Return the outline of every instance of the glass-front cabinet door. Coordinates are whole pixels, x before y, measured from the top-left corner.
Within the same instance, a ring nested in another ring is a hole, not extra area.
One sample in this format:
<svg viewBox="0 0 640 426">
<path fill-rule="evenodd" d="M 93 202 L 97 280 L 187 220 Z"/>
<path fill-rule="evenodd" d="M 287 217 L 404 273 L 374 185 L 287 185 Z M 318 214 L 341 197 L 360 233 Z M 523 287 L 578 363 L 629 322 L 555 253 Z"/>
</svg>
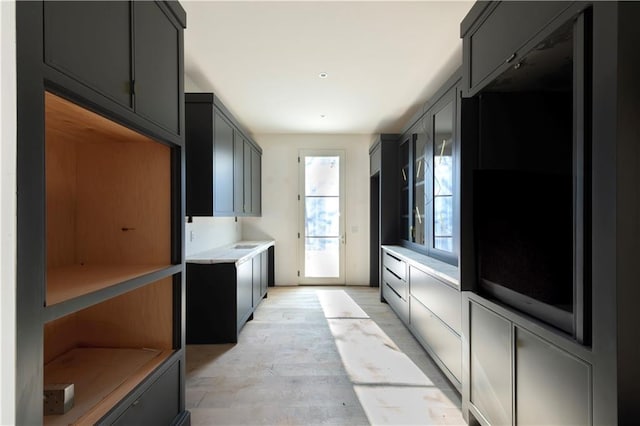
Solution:
<svg viewBox="0 0 640 426">
<path fill-rule="evenodd" d="M 400 228 L 400 238 L 404 240 L 410 240 L 411 236 L 411 229 L 409 213 L 410 193 L 409 189 L 411 173 L 410 170 L 410 154 L 412 142 L 411 138 L 409 137 L 403 139 L 401 142 L 399 156 L 399 164 L 400 174 L 399 178 L 400 186 L 400 204 L 399 208 Z"/>
<path fill-rule="evenodd" d="M 453 131 L 454 122 L 453 101 L 451 101 L 433 116 L 434 135 L 433 143 L 433 234 L 430 242 L 431 248 L 448 252 L 453 252 L 453 229 L 454 225 L 453 198 L 454 192 Z"/>
<path fill-rule="evenodd" d="M 413 226 L 411 236 L 411 241 L 416 244 L 425 245 L 425 187 L 425 174 L 426 164 L 425 160 L 426 138 L 423 126 L 420 126 L 413 135 L 414 142 L 413 147 L 413 186 L 412 220 Z"/>
</svg>

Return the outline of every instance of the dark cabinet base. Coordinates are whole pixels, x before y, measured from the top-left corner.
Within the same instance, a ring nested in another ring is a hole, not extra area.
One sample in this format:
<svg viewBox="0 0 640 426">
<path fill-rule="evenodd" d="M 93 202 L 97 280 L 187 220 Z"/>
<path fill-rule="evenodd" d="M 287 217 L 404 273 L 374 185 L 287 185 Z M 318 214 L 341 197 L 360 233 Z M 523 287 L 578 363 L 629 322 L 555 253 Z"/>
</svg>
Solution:
<svg viewBox="0 0 640 426">
<path fill-rule="evenodd" d="M 237 343 L 239 333 L 246 322 L 252 320 L 254 311 L 262 300 L 267 297 L 269 278 L 273 270 L 272 256 L 273 246 L 239 264 L 233 263 L 218 263 L 212 264 L 186 263 L 186 275 L 186 344 L 196 344 Z"/>
</svg>

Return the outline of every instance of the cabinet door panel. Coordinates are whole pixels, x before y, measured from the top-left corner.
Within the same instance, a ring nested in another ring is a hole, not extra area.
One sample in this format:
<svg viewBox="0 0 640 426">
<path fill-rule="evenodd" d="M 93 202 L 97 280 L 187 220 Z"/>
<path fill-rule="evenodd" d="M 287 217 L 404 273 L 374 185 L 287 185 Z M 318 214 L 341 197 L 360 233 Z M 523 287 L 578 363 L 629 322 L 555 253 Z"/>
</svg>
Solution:
<svg viewBox="0 0 640 426">
<path fill-rule="evenodd" d="M 244 148 L 243 146 L 244 153 L 243 162 L 244 166 L 243 171 L 244 177 L 243 184 L 244 182 L 243 198 L 244 202 L 242 212 L 247 215 L 251 214 L 253 210 L 252 207 L 252 171 L 251 167 L 252 163 L 252 149 L 250 143 L 244 140 Z"/>
<path fill-rule="evenodd" d="M 233 191 L 234 185 L 234 151 L 233 128 L 217 111 L 214 114 L 214 206 L 216 215 L 227 216 L 233 215 L 234 211 L 234 195 Z"/>
<path fill-rule="evenodd" d="M 461 299 L 460 292 L 452 288 L 426 273 L 416 268 L 410 266 L 410 290 L 411 294 L 457 333 L 461 335 Z"/>
<path fill-rule="evenodd" d="M 261 277 L 262 267 L 261 265 L 262 259 L 260 253 L 252 258 L 253 271 L 252 288 L 252 292 L 253 308 L 257 307 L 261 299 Z"/>
<path fill-rule="evenodd" d="M 430 348 L 455 378 L 459 382 L 461 382 L 462 356 L 462 349 L 460 336 L 456 334 L 439 319 L 435 314 L 425 307 L 416 299 L 412 297 L 410 303 L 410 308 L 411 326 L 421 338 Z"/>
<path fill-rule="evenodd" d="M 251 177 L 252 181 L 251 186 L 251 208 L 252 215 L 257 216 L 261 216 L 261 154 L 256 150 L 252 148 L 251 167 Z"/>
<path fill-rule="evenodd" d="M 516 425 L 586 425 L 591 424 L 589 411 L 591 404 L 590 391 L 591 387 L 590 374 L 590 367 L 576 358 L 530 333 L 518 328 L 516 334 Z"/>
<path fill-rule="evenodd" d="M 153 425 L 170 424 L 179 412 L 180 372 L 178 361 L 166 371 L 113 423 L 114 426 L 137 425 Z"/>
<path fill-rule="evenodd" d="M 261 298 L 267 293 L 268 281 L 268 250 L 264 250 L 260 255 L 261 259 Z"/>
<path fill-rule="evenodd" d="M 130 83 L 131 79 L 131 6 L 129 2 L 93 1 L 61 2 L 48 2 L 44 3 L 44 33 L 45 39 L 44 48 L 45 62 L 49 65 L 85 84 L 122 105 L 131 107 Z"/>
<path fill-rule="evenodd" d="M 253 272 L 253 264 L 250 259 L 237 266 L 237 325 L 239 330 L 246 321 L 252 310 Z"/>
<path fill-rule="evenodd" d="M 135 108 L 137 113 L 146 117 L 176 134 L 180 134 L 179 122 L 180 112 L 179 79 L 180 49 L 180 32 L 156 2 L 134 2 L 135 40 Z"/>
<path fill-rule="evenodd" d="M 495 69 L 501 65 L 525 43 L 533 37 L 560 12 L 567 7 L 568 2 L 558 2 L 518 1 L 516 2 L 501 2 L 481 26 L 470 38 L 472 55 L 470 59 L 471 69 L 470 87 L 474 87 Z"/>
<path fill-rule="evenodd" d="M 511 425 L 513 416 L 512 403 L 512 373 L 511 350 L 512 346 L 511 329 L 511 323 L 488 310 L 475 304 L 471 304 L 471 343 L 471 387 L 470 400 L 491 425 Z"/>
<path fill-rule="evenodd" d="M 243 214 L 244 204 L 244 140 L 240 133 L 234 130 L 234 143 L 233 166 L 233 209 L 237 216 Z"/>
</svg>

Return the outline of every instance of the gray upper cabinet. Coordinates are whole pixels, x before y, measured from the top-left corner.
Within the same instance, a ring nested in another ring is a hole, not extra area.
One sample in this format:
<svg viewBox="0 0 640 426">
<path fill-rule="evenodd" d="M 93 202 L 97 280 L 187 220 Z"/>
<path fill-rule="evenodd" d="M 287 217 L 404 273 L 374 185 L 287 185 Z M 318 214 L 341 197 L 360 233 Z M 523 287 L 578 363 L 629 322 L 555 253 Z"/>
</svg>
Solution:
<svg viewBox="0 0 640 426">
<path fill-rule="evenodd" d="M 261 192 L 261 150 L 251 139 L 247 138 L 229 112 L 212 93 L 187 93 L 185 97 L 186 103 L 185 113 L 186 141 L 186 216 L 259 216 L 261 212 L 260 196 Z"/>
<path fill-rule="evenodd" d="M 569 6 L 572 2 L 558 1 L 541 2 L 537 1 L 507 1 L 503 2 L 485 3 L 491 10 L 486 19 L 479 19 L 471 13 L 461 24 L 461 35 L 463 39 L 463 54 L 469 77 L 465 83 L 465 89 L 475 93 L 487 80 L 489 76 L 495 76 L 510 66 L 516 65 L 529 48 L 528 42 L 565 9 Z M 526 15 L 526 19 L 521 18 Z"/>
<path fill-rule="evenodd" d="M 235 162 L 229 160 L 235 158 L 237 152 L 235 148 L 234 133 L 232 126 L 217 110 L 214 114 L 214 138 L 213 143 L 214 155 L 213 159 L 214 167 L 213 194 L 214 194 L 214 215 L 231 215 L 237 209 L 234 203 L 235 195 L 233 182 L 235 182 L 236 176 L 236 166 Z M 198 194 L 205 199 L 209 199 L 209 194 Z M 189 141 L 187 141 L 187 150 L 189 150 Z M 206 141 L 210 145 L 213 141 Z M 206 159 L 209 164 L 210 157 Z"/>
<path fill-rule="evenodd" d="M 103 95 L 126 107 L 132 108 L 132 99 L 130 85 L 132 79 L 131 56 L 131 6 L 129 2 L 57 2 L 49 1 L 44 3 L 45 63 L 86 85 L 91 87 Z"/>
<path fill-rule="evenodd" d="M 251 149 L 251 182 L 252 180 L 251 189 L 251 216 L 261 216 L 261 158 L 261 154 L 255 149 Z"/>
<path fill-rule="evenodd" d="M 178 75 L 180 69 L 176 65 L 181 56 L 180 47 L 181 32 L 171 22 L 168 14 L 156 2 L 134 2 L 135 59 L 134 64 L 135 75 L 134 94 L 136 112 L 176 134 L 180 134 L 180 91 Z M 156 46 L 163 46 L 159 50 Z"/>
<path fill-rule="evenodd" d="M 180 126 L 182 81 L 179 77 L 182 72 L 182 44 L 184 20 L 183 11 L 164 2 L 78 1 L 67 2 L 47 1 L 44 5 L 44 59 L 46 64 L 104 97 L 131 111 L 174 135 L 181 135 Z M 114 109 L 113 105 L 93 96 L 91 100 L 108 109 Z"/>
</svg>

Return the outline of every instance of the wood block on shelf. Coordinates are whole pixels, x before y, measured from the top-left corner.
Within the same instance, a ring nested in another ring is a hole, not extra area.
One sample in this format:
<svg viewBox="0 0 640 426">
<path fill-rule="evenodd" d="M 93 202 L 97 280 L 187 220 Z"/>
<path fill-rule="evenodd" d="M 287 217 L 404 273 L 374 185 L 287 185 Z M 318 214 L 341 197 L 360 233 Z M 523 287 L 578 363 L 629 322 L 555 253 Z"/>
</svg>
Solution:
<svg viewBox="0 0 640 426">
<path fill-rule="evenodd" d="M 63 415 L 52 415 L 44 416 L 44 425 L 93 424 L 101 418 L 164 361 L 172 354 L 173 350 L 147 349 L 93 348 L 76 348 L 60 356 L 44 366 L 44 383 L 73 383 L 75 387 L 75 403 L 73 409 Z"/>
</svg>

